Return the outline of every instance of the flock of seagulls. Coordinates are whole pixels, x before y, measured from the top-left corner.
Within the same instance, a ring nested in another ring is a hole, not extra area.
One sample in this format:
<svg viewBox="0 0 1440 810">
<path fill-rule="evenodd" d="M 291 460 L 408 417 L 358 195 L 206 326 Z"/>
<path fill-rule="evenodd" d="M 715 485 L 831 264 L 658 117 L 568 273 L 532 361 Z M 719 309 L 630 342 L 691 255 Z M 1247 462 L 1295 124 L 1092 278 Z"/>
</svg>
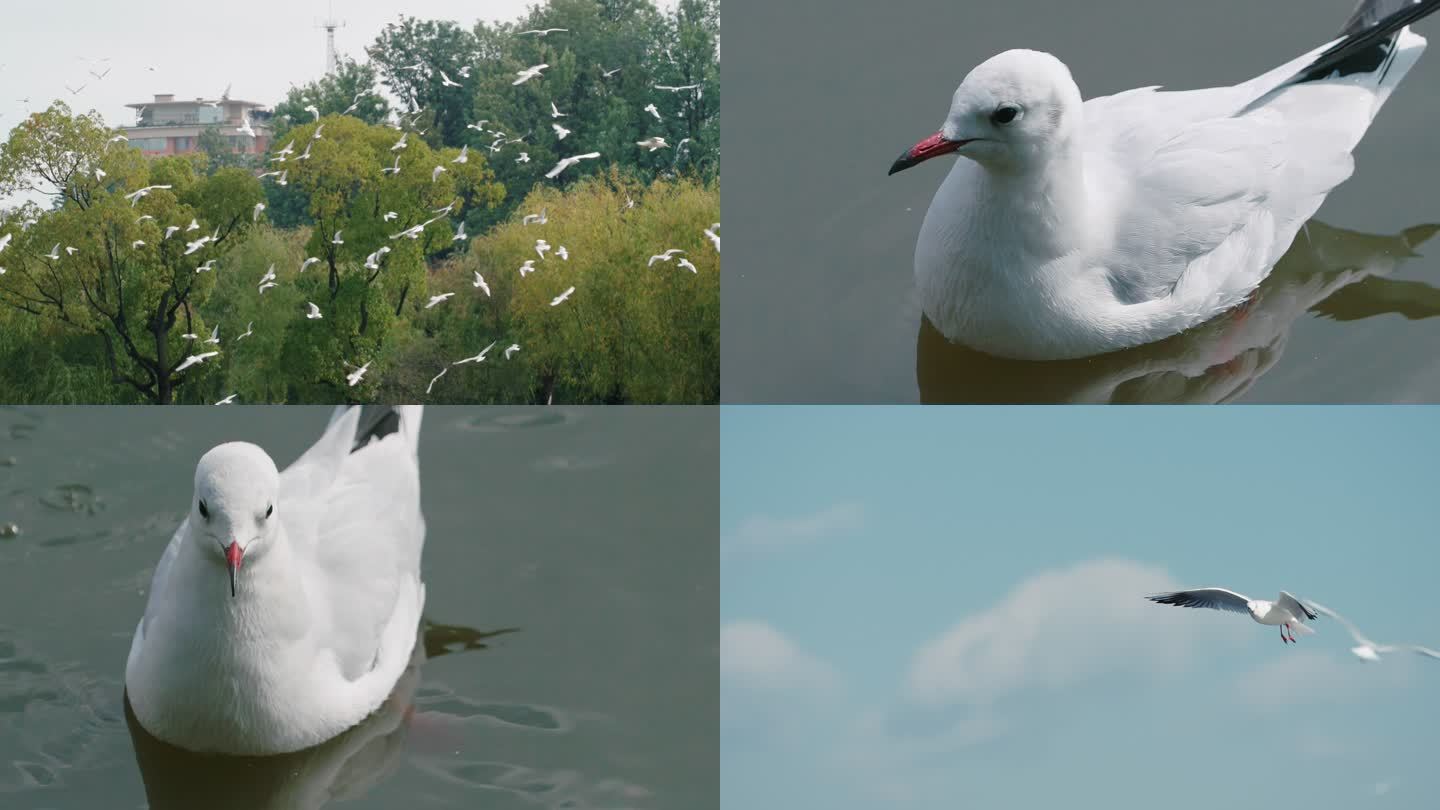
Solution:
<svg viewBox="0 0 1440 810">
<path fill-rule="evenodd" d="M 309 161 L 314 143 L 323 139 L 324 125 L 318 107 L 312 102 L 303 108 L 317 124 L 302 152 L 296 155 L 294 138 L 268 161 L 283 165 L 257 175 L 260 180 L 268 179 L 282 187 L 289 184 L 287 161 Z M 192 343 L 215 348 L 188 354 L 173 371 L 179 373 L 221 355 L 219 329 L 217 324 L 205 340 L 190 332 L 181 336 Z M 490 121 L 482 119 L 466 127 L 495 137 L 488 149 L 493 154 L 510 145 L 525 146 L 527 136 L 514 137 L 496 127 L 486 128 Z M 406 238 L 418 241 L 428 226 L 459 213 L 454 202 L 434 212 L 437 216 L 388 236 L 391 241 Z M 187 235 L 201 229 L 194 218 L 183 228 L 186 257 L 195 254 L 220 241 L 219 229 L 192 239 Z M 402 170 L 402 156 L 407 148 L 410 131 L 397 124 L 391 124 L 402 132 L 389 151 L 395 154 L 393 165 L 381 167 L 382 175 L 397 176 Z M 601 152 L 593 151 L 561 158 L 543 177 L 553 180 L 581 162 L 601 158 Z M 684 256 L 684 250 L 671 248 L 650 258 L 647 267 L 663 261 L 697 274 L 697 267 Z M 427 395 L 452 366 L 483 363 L 498 341 L 494 341 L 475 355 L 450 363 L 429 381 Z M 566 245 L 551 246 L 544 238 L 536 240 L 535 248 L 540 262 L 553 257 L 568 263 L 571 255 Z M 559 120 L 569 117 L 553 100 L 548 102 L 556 144 L 574 133 Z M 542 79 L 549 65 L 542 63 L 517 71 L 512 85 L 517 86 Z M 155 191 L 172 189 L 170 184 L 148 185 L 123 195 L 133 208 Z M 280 285 L 274 264 L 270 265 L 256 284 L 257 296 Z M 358 366 L 342 361 L 350 370 L 344 377 L 351 388 L 362 382 L 373 360 Z M 383 245 L 365 258 L 364 267 L 377 271 L 391 248 Z M 636 142 L 637 146 L 652 152 L 670 147 L 663 136 L 652 136 Z M 544 207 L 538 214 L 524 214 L 521 225 L 544 226 L 551 221 Z M 430 296 L 421 309 L 428 310 L 442 305 L 457 295 L 453 291 Z M 569 32 L 565 28 L 546 28 L 519 32 L 517 36 L 545 37 Z M 571 285 L 550 300 L 550 307 L 559 307 L 575 295 L 578 287 Z M 673 93 L 702 91 L 699 84 L 679 86 L 655 85 L 656 90 Z M 463 87 L 444 68 L 434 67 L 443 87 Z M 325 316 L 314 302 L 306 301 L 304 315 L 307 320 L 321 320 Z M 491 297 L 491 287 L 479 271 L 474 272 L 473 287 Z M 520 279 L 538 271 L 536 259 L 528 259 L 519 268 Z M 703 232 L 719 252 L 718 222 Z M 183 232 L 180 224 L 165 225 L 161 242 Z M 469 159 L 469 147 L 465 144 L 450 164 L 467 164 Z M 215 270 L 216 259 L 209 258 L 195 268 L 196 274 Z M 253 205 L 252 222 L 259 222 L 267 209 L 265 202 Z M 57 243 L 44 258 L 54 263 L 61 260 L 61 244 Z M 643 110 L 660 122 L 665 118 L 653 101 Z M 247 116 L 236 131 L 254 138 L 255 133 Z M 463 241 L 469 238 L 462 219 L 451 241 Z M 356 110 L 368 92 L 361 91 L 342 115 Z M 501 353 L 507 361 L 522 349 L 519 344 L 512 344 Z M 430 169 L 432 183 L 448 170 L 443 163 Z M 0 234 L 0 254 L 9 246 L 14 233 Z M 336 230 L 328 241 L 335 246 L 345 245 L 341 230 Z M 300 274 L 322 259 L 308 256 L 299 267 Z M 423 61 L 399 69 L 420 72 L 430 68 Z M 468 79 L 471 67 L 467 65 L 452 70 L 459 77 Z M 107 140 L 106 148 L 129 139 L 121 133 Z M 253 322 L 232 343 L 254 335 Z M 622 69 L 601 69 L 602 78 L 611 78 Z M 516 162 L 529 163 L 529 153 L 520 150 Z M 133 240 L 131 248 L 137 250 L 148 246 L 145 240 Z M 232 404 L 238 395 L 231 394 L 215 404 Z M 383 219 L 387 223 L 399 218 L 397 212 L 387 212 Z M 155 221 L 154 215 L 142 214 L 136 222 Z M 102 73 L 90 72 L 98 81 L 109 73 L 109 68 Z M 65 246 L 65 255 L 74 255 L 79 249 Z M 96 168 L 97 181 L 104 179 L 104 172 Z M 85 89 L 83 85 L 69 89 L 73 94 Z M 626 209 L 636 206 L 634 200 L 627 200 Z M 421 109 L 407 114 L 418 119 Z M 0 265 L 0 276 L 7 271 Z"/>
<path fill-rule="evenodd" d="M 1211 609 L 1246 614 L 1259 624 L 1280 627 L 1282 641 L 1295 644 L 1294 629 L 1298 628 L 1308 635 L 1316 632 L 1304 623 L 1316 620 L 1320 614 L 1335 619 L 1345 626 L 1356 643 L 1349 651 L 1364 661 L 1378 661 L 1381 655 L 1401 651 L 1411 652 L 1440 661 L 1440 653 L 1434 649 L 1414 644 L 1379 644 L 1364 636 L 1356 626 L 1331 609 L 1312 601 L 1302 601 L 1285 591 L 1281 591 L 1277 600 L 1273 601 L 1251 599 L 1245 595 L 1223 588 L 1212 587 L 1152 595 L 1145 598 L 1156 603 L 1181 607 Z"/>
</svg>

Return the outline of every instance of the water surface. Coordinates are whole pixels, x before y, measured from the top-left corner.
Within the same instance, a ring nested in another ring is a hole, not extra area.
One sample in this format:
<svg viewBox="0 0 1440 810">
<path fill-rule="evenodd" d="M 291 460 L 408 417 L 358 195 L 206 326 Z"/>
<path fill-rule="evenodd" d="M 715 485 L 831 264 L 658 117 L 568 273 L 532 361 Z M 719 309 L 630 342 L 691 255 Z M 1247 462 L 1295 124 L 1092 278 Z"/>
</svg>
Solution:
<svg viewBox="0 0 1440 810">
<path fill-rule="evenodd" d="M 1148 84 L 1183 89 L 1239 83 L 1331 39 L 1353 9 L 1354 0 L 1218 0 L 1213 3 L 1038 0 L 998 3 L 907 0 L 886 3 L 729 0 L 726 39 L 746 57 L 725 65 L 732 117 L 726 129 L 726 223 L 731 236 L 723 305 L 722 393 L 725 402 L 980 402 L 1440 401 L 1440 276 L 1440 242 L 1410 244 L 1440 220 L 1440 166 L 1432 137 L 1440 120 L 1440 51 L 1430 48 L 1395 92 L 1356 151 L 1356 174 L 1335 190 L 1317 214 L 1320 247 L 1300 244 L 1263 294 L 1269 304 L 1159 347 L 1060 366 L 995 361 L 927 339 L 913 291 L 913 248 L 926 208 L 950 166 L 947 157 L 886 177 L 896 155 L 940 127 L 955 88 L 973 66 L 1006 48 L 1049 50 L 1068 64 L 1086 99 Z M 1440 36 L 1440 18 L 1416 26 L 1421 35 Z"/>
<path fill-rule="evenodd" d="M 425 643 L 388 704 L 351 733 L 301 755 L 271 759 L 195 758 L 129 729 L 122 695 L 125 660 L 155 562 L 188 508 L 194 465 L 205 449 L 226 440 L 256 441 L 284 467 L 319 435 L 330 409 L 279 406 L 214 408 L 47 408 L 0 411 L 0 527 L 12 523 L 19 533 L 0 532 L 0 806 L 7 808 L 317 807 L 344 799 L 346 807 L 626 808 L 717 807 L 717 567 L 718 415 L 709 408 L 428 408 L 420 448 L 423 507 L 428 526 L 423 565 L 427 591 Z"/>
</svg>

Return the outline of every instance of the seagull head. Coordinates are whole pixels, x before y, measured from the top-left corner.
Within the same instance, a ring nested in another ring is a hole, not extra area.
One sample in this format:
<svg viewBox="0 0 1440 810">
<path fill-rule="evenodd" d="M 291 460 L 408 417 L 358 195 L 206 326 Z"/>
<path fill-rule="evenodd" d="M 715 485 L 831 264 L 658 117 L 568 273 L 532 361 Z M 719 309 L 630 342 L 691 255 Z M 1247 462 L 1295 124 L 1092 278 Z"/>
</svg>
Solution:
<svg viewBox="0 0 1440 810">
<path fill-rule="evenodd" d="M 198 542 L 197 549 L 209 549 L 228 569 L 232 597 L 236 596 L 238 573 L 246 559 L 252 560 L 265 554 L 278 530 L 275 515 L 279 484 L 279 474 L 273 460 L 258 446 L 243 441 L 218 445 L 205 454 L 198 463 L 194 481 L 195 495 L 191 505 L 190 524 L 193 536 Z"/>
<path fill-rule="evenodd" d="M 1082 99 L 1067 67 L 1051 54 L 1017 48 L 997 55 L 975 67 L 956 90 L 942 129 L 906 151 L 890 166 L 890 175 L 944 154 L 957 153 L 995 171 L 1018 172 L 1042 163 L 1069 143 L 1080 122 Z"/>
</svg>

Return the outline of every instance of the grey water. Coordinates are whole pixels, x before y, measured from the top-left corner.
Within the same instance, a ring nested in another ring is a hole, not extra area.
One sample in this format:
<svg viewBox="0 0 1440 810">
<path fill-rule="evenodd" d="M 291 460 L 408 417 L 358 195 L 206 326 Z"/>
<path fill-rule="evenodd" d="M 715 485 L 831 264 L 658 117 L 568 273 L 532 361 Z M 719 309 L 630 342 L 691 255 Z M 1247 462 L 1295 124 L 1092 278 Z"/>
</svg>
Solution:
<svg viewBox="0 0 1440 810">
<path fill-rule="evenodd" d="M 1188 89 L 1243 82 L 1332 39 L 1355 6 L 1354 0 L 1218 0 L 1211 2 L 1020 0 L 1004 3 L 902 0 L 884 3 L 728 0 L 727 44 L 745 57 L 727 62 L 726 223 L 730 237 L 722 315 L 722 400 L 726 402 L 1440 402 L 1440 239 L 1431 239 L 1440 220 L 1440 161 L 1433 134 L 1440 123 L 1440 18 L 1426 18 L 1414 28 L 1433 44 L 1392 95 L 1355 152 L 1355 174 L 1334 191 L 1249 309 L 1168 341 L 1128 352 L 1061 364 L 1000 361 L 948 344 L 924 324 L 912 290 L 913 246 L 927 207 L 950 165 L 945 157 L 887 178 L 895 156 L 938 129 L 956 86 L 973 66 L 1010 47 L 1045 50 L 1067 62 L 1085 98 L 1151 85 Z"/>
<path fill-rule="evenodd" d="M 385 706 L 358 727 L 315 749 L 280 758 L 202 758 L 169 747 L 128 723 L 123 691 L 125 661 L 155 562 L 188 508 L 194 465 L 204 451 L 225 440 L 248 440 L 264 446 L 283 468 L 320 435 L 330 409 L 287 406 L 206 408 L 45 408 L 0 410 L 0 529 L 0 582 L 0 806 L 7 808 L 321 807 L 618 808 L 718 807 L 718 659 L 717 638 L 718 413 L 713 408 L 427 408 L 420 447 L 423 508 L 428 527 L 422 572 L 427 585 L 426 626 L 411 667 Z"/>
</svg>

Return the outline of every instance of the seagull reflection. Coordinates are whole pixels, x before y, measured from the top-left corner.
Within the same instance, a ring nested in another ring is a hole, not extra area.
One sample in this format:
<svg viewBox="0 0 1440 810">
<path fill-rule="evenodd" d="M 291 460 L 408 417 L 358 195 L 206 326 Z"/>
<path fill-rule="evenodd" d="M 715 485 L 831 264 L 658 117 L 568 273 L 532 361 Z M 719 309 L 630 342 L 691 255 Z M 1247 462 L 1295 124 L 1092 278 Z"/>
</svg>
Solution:
<svg viewBox="0 0 1440 810">
<path fill-rule="evenodd" d="M 417 639 L 410 663 L 386 701 L 359 725 L 318 746 L 290 754 L 265 757 L 243 757 L 194 753 L 172 746 L 150 735 L 137 723 L 126 696 L 125 714 L 151 810 L 200 808 L 247 810 L 314 810 L 332 802 L 359 797 L 387 778 L 401 762 L 424 661 L 450 653 L 486 649 L 486 639 L 517 631 L 513 628 L 484 632 L 465 627 L 440 625 L 426 621 Z"/>
<path fill-rule="evenodd" d="M 1312 219 L 1246 305 L 1164 341 L 1094 357 L 1073 360 L 1032 362 L 998 358 L 949 342 L 922 316 L 917 341 L 917 379 L 922 403 L 1223 403 L 1239 398 L 1276 363 L 1282 353 L 1292 325 L 1307 311 L 1342 322 L 1384 314 L 1399 314 L 1413 320 L 1440 315 L 1440 288 L 1421 282 L 1386 278 L 1403 260 L 1418 256 L 1414 249 L 1440 231 L 1440 224 L 1419 225 L 1392 236 L 1345 231 Z"/>
</svg>

